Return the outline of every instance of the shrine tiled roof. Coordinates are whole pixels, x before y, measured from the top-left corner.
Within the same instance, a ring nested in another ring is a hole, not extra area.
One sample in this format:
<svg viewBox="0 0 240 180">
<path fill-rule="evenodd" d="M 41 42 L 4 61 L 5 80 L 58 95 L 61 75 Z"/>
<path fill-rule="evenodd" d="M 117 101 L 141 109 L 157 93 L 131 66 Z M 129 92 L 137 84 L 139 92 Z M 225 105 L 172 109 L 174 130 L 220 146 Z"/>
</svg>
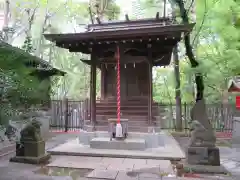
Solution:
<svg viewBox="0 0 240 180">
<path fill-rule="evenodd" d="M 57 34 L 44 34 L 46 39 L 57 43 L 69 43 L 77 41 L 81 41 L 83 43 L 88 43 L 88 42 L 92 43 L 98 41 L 116 41 L 120 39 L 122 40 L 125 38 L 135 38 L 138 36 L 144 37 L 145 36 L 157 36 L 166 35 L 173 36 L 182 32 L 190 32 L 195 24 L 174 24 L 169 20 L 164 21 L 155 19 L 146 19 L 148 20 L 125 21 L 98 24 L 88 25 L 86 32 L 77 33 Z"/>
<path fill-rule="evenodd" d="M 173 22 L 170 18 L 159 18 L 155 17 L 157 18 L 136 20 L 130 21 L 127 18 L 125 21 L 105 22 L 98 22 L 98 24 L 91 24 L 87 25 L 85 32 L 78 33 L 58 34 L 44 34 L 45 38 L 55 43 L 59 47 L 67 49 L 71 52 L 79 52 L 87 54 L 92 54 L 93 50 L 98 56 L 98 67 L 103 62 L 100 57 L 102 52 L 108 51 L 112 51 L 114 55 L 114 53 L 112 49 L 118 45 L 134 49 L 134 48 L 138 49 L 141 56 L 148 56 L 148 49 L 151 49 L 152 62 L 154 66 L 165 66 L 169 64 L 171 59 L 172 50 L 175 45 L 180 41 L 183 36 L 191 32 L 195 24 L 181 24 Z M 83 60 L 83 62 L 87 64 L 91 64 L 93 62 Z M 107 53 L 105 55 L 101 55 L 105 58 Z"/>
<path fill-rule="evenodd" d="M 87 31 L 93 32 L 110 31 L 118 31 L 127 29 L 128 30 L 139 29 L 143 28 L 152 27 L 152 28 L 166 25 L 170 25 L 174 22 L 169 18 L 154 19 L 150 18 L 152 19 L 135 20 L 127 21 L 114 21 L 97 24 L 89 24 L 87 27 Z"/>
</svg>

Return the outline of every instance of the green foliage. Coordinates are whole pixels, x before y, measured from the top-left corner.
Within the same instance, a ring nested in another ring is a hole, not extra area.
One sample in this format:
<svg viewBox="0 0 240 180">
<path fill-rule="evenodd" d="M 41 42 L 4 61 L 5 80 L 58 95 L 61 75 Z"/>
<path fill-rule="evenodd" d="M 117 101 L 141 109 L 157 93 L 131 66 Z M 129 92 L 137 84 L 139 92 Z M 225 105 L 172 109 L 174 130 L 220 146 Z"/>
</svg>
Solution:
<svg viewBox="0 0 240 180">
<path fill-rule="evenodd" d="M 32 38 L 29 36 L 27 36 L 22 47 L 23 50 L 30 54 L 34 52 L 34 50 L 32 44 Z"/>
<path fill-rule="evenodd" d="M 108 19 L 111 20 L 115 20 L 119 18 L 120 12 L 120 8 L 116 3 L 114 0 L 112 0 L 108 2 L 108 5 L 105 12 L 105 17 L 106 15 Z"/>
<path fill-rule="evenodd" d="M 239 74 L 240 70 L 239 51 L 240 29 L 240 3 L 233 0 L 212 0 L 202 1 L 200 0 L 195 3 L 194 11 L 189 10 L 190 19 L 196 18 L 196 25 L 191 39 L 195 39 L 194 44 L 194 49 L 197 59 L 200 63 L 200 67 L 196 69 L 190 68 L 189 61 L 184 55 L 180 57 L 180 61 L 181 89 L 183 102 L 191 102 L 194 98 L 194 80 L 193 76 L 195 72 L 202 72 L 204 76 L 205 90 L 206 99 L 209 103 L 214 102 L 219 102 L 223 100 L 223 95 L 227 88 L 228 80 L 231 76 Z M 45 32 L 55 33 L 74 32 L 78 32 L 79 25 L 90 23 L 90 19 L 88 9 L 88 2 L 78 2 L 70 0 L 58 3 L 57 6 L 54 1 L 49 1 L 43 0 L 39 1 L 19 0 L 14 0 L 15 3 L 10 4 L 15 8 L 11 8 L 13 21 L 23 26 L 27 26 L 25 9 L 29 8 L 32 10 L 37 7 L 40 15 L 35 17 L 31 33 L 31 38 L 23 39 L 26 41 L 23 49 L 30 53 L 36 53 L 33 51 L 40 43 L 40 54 L 44 59 L 48 59 L 54 66 L 62 69 L 67 72 L 67 76 L 54 78 L 53 82 L 53 89 L 56 99 L 66 94 L 69 98 L 76 99 L 83 98 L 89 94 L 89 83 L 90 71 L 89 66 L 83 63 L 78 59 L 89 59 L 87 55 L 70 53 L 66 50 L 55 47 L 50 50 L 51 44 L 44 40 L 40 41 L 39 38 L 42 37 L 42 28 L 46 28 Z M 174 74 L 172 64 L 164 69 L 156 69 L 156 76 L 154 79 L 154 99 L 166 103 L 175 103 L 175 85 Z M 156 12 L 163 13 L 163 0 L 139 0 L 140 10 L 143 11 L 145 17 L 155 17 Z M 117 6 L 115 0 L 110 0 L 105 12 L 106 19 L 118 19 L 121 9 Z M 7 74 L 11 72 L 10 67 L 16 69 L 20 67 L 16 61 L 17 58 L 10 52 L 7 58 L 14 59 L 14 63 L 6 62 L 0 64 L 9 71 Z M 25 78 L 31 70 L 21 66 L 18 73 L 27 72 L 20 75 Z M 177 14 L 179 10 L 174 4 L 174 0 L 169 0 L 170 4 Z M 188 0 L 184 2 L 186 9 L 189 9 L 192 1 Z M 48 14 L 53 15 L 48 19 L 47 24 L 44 24 L 44 17 Z M 184 49 L 181 41 L 179 45 L 181 52 L 178 54 L 185 54 Z M 100 79 L 98 74 L 98 94 L 99 92 L 99 83 Z M 25 84 L 32 84 L 26 81 Z M 234 96 L 229 98 L 234 100 Z M 34 45 L 31 48 L 30 44 Z"/>
<path fill-rule="evenodd" d="M 4 124 L 8 122 L 9 118 L 14 115 L 17 109 L 22 108 L 26 110 L 32 106 L 38 105 L 47 99 L 46 93 L 47 81 L 39 81 L 38 77 L 30 75 L 34 72 L 35 68 L 27 67 L 24 63 L 34 61 L 33 56 L 31 56 L 27 53 L 21 53 L 22 51 L 16 48 L 14 48 L 7 44 L 2 42 L 0 49 L 0 64 L 1 70 L 0 68 L 1 90 L 0 94 L 1 96 L 1 106 L 0 123 Z M 32 48 L 28 40 L 26 40 L 24 47 L 26 47 L 26 51 L 30 52 Z"/>
<path fill-rule="evenodd" d="M 197 60 L 199 61 L 200 65 L 197 69 L 191 69 L 188 60 L 183 57 L 180 60 L 181 89 L 183 102 L 191 102 L 194 98 L 193 94 L 194 84 L 193 74 L 200 71 L 204 76 L 205 92 L 205 96 L 208 103 L 216 103 L 221 102 L 229 98 L 229 102 L 232 103 L 235 99 L 233 94 L 226 95 L 229 78 L 240 74 L 240 43 L 240 12 L 240 3 L 233 0 L 226 1 L 222 0 L 209 0 L 205 1 L 196 1 L 195 7 L 189 8 L 191 4 L 191 1 L 186 1 L 185 4 L 186 9 L 189 9 L 190 20 L 193 16 L 197 17 L 196 27 L 193 32 L 192 40 L 195 40 L 193 45 Z M 154 81 L 154 92 L 155 98 L 159 101 L 167 102 L 171 101 L 174 102 L 175 96 L 174 92 L 175 90 L 175 84 L 172 78 L 173 71 L 168 66 L 165 71 L 169 72 L 167 76 L 166 73 L 161 70 L 157 70 L 157 77 Z M 141 0 L 142 4 L 144 8 L 153 7 L 159 5 L 159 2 L 151 0 Z M 166 86 L 162 82 L 162 76 L 166 77 Z M 185 53 L 182 49 L 181 54 Z M 195 9 L 194 12 L 190 9 Z M 180 47 L 182 46 L 180 41 Z"/>
<path fill-rule="evenodd" d="M 202 66 L 201 70 L 205 75 L 206 93 L 210 101 L 222 101 L 224 97 L 223 96 L 225 91 L 227 91 L 227 87 L 229 78 L 233 76 L 238 74 L 240 67 L 239 56 L 240 58 L 239 48 L 240 32 L 239 34 L 240 27 L 237 27 L 233 20 L 235 19 L 235 12 L 239 9 L 240 5 L 234 1 L 230 0 L 228 1 L 218 0 L 220 1 L 211 0 L 207 0 L 205 5 L 203 1 L 197 3 L 197 25 L 199 33 L 198 36 L 200 43 L 197 49 L 197 56 Z"/>
<path fill-rule="evenodd" d="M 159 12 L 161 17 L 163 10 L 163 0 L 139 0 L 140 8 L 141 13 L 145 14 L 144 15 L 144 17 L 149 18 L 154 18 L 157 12 Z"/>
</svg>

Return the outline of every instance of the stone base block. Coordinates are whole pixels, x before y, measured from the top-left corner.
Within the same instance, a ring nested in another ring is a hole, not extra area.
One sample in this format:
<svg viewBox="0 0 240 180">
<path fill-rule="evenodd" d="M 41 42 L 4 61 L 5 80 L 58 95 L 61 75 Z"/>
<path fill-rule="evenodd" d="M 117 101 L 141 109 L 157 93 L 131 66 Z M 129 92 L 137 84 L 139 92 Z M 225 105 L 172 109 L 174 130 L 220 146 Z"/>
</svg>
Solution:
<svg viewBox="0 0 240 180">
<path fill-rule="evenodd" d="M 90 147 L 96 149 L 109 149 L 126 150 L 145 150 L 146 148 L 146 143 L 144 139 L 132 139 L 132 138 L 120 140 L 112 139 L 112 141 L 111 142 L 110 138 L 98 137 L 99 138 L 95 138 L 90 141 Z"/>
<path fill-rule="evenodd" d="M 11 162 L 23 163 L 30 164 L 46 164 L 49 160 L 51 157 L 52 156 L 48 153 L 45 154 L 41 156 L 37 157 L 19 156 L 16 156 L 11 158 L 10 161 Z"/>
<path fill-rule="evenodd" d="M 207 174 L 227 174 L 229 173 L 224 166 L 220 165 L 220 166 L 202 165 L 191 165 L 186 163 L 186 164 L 183 165 L 184 169 L 186 173 L 189 173 L 190 170 L 192 173 Z"/>
<path fill-rule="evenodd" d="M 24 156 L 31 157 L 38 157 L 45 153 L 45 141 L 36 141 L 38 142 L 30 141 L 26 141 L 28 142 L 24 142 Z"/>
<path fill-rule="evenodd" d="M 219 148 L 215 147 L 189 147 L 187 150 L 187 155 L 186 153 L 187 159 L 187 163 L 193 165 L 205 165 L 216 166 L 220 166 L 220 157 Z"/>
</svg>

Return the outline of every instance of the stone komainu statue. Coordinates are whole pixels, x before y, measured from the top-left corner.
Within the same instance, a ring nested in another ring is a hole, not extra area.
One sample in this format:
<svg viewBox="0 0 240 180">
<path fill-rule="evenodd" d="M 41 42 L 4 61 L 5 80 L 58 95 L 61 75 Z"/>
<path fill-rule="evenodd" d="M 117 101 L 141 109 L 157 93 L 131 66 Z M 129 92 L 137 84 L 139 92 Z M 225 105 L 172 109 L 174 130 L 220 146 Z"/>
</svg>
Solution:
<svg viewBox="0 0 240 180">
<path fill-rule="evenodd" d="M 29 141 L 40 141 L 42 140 L 40 131 L 41 123 L 35 120 L 32 120 L 31 123 L 28 124 L 21 130 L 20 135 L 21 135 L 20 142 Z"/>
<path fill-rule="evenodd" d="M 216 138 L 213 131 L 211 130 L 206 129 L 199 121 L 195 120 L 191 122 L 190 131 L 191 131 L 191 135 L 190 144 L 188 144 L 192 147 L 215 147 Z"/>
</svg>

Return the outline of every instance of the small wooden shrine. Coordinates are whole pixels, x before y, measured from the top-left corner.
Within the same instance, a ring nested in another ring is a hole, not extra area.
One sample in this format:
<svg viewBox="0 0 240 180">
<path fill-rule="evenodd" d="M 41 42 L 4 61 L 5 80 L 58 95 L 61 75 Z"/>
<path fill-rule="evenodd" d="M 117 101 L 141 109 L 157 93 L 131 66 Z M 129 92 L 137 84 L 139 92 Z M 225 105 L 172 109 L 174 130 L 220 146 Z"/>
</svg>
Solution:
<svg viewBox="0 0 240 180">
<path fill-rule="evenodd" d="M 96 125 L 101 125 L 107 122 L 107 118 L 116 117 L 116 61 L 117 63 L 115 54 L 118 46 L 120 51 L 121 103 L 121 115 L 125 118 L 129 118 L 129 124 L 131 127 L 131 121 L 139 125 L 147 126 L 153 123 L 154 116 L 157 116 L 158 111 L 152 99 L 152 66 L 167 66 L 170 62 L 173 48 L 181 39 L 184 34 L 191 32 L 194 24 L 179 24 L 173 23 L 172 19 L 168 18 L 159 18 L 157 15 L 156 18 L 136 20 L 130 21 L 127 17 L 125 21 L 111 22 L 98 22 L 98 24 L 91 24 L 87 26 L 87 32 L 67 34 L 45 34 L 45 38 L 55 43 L 59 47 L 69 49 L 70 52 L 79 52 L 91 55 L 91 60 L 81 60 L 91 67 L 90 106 L 91 115 L 90 120 Z M 101 69 L 101 100 L 96 103 L 96 68 Z M 145 123 L 141 124 L 140 121 Z"/>
</svg>

